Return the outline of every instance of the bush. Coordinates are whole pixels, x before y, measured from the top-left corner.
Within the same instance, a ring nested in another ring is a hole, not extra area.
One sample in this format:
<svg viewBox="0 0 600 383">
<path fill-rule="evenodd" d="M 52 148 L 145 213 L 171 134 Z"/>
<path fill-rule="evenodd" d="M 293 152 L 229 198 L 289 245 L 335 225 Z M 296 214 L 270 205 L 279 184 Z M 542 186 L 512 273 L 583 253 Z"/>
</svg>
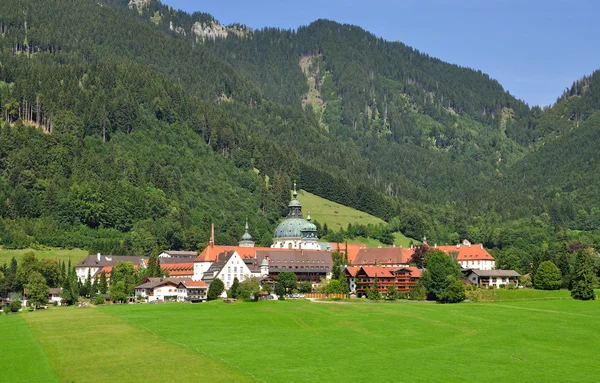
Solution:
<svg viewBox="0 0 600 383">
<path fill-rule="evenodd" d="M 22 303 L 19 299 L 15 299 L 9 304 L 9 308 L 11 312 L 17 312 L 21 309 L 22 305 Z"/>
<path fill-rule="evenodd" d="M 6 315 L 7 314 L 11 311 L 9 305 L 7 305 L 3 307 L 3 311 Z"/>
<path fill-rule="evenodd" d="M 561 288 L 562 284 L 562 276 L 560 271 L 553 262 L 549 261 L 543 261 L 539 266 L 534 276 L 533 284 L 536 289 L 549 290 L 557 290 Z"/>
<path fill-rule="evenodd" d="M 381 294 L 378 289 L 374 289 L 372 288 L 367 291 L 367 295 L 368 299 L 373 300 L 379 300 L 382 298 Z"/>
<path fill-rule="evenodd" d="M 512 281 L 510 282 L 506 285 L 506 289 L 513 290 L 517 288 L 517 284 L 513 281 Z"/>
<path fill-rule="evenodd" d="M 462 302 L 466 297 L 465 292 L 465 288 L 462 281 L 451 275 L 447 277 L 447 283 L 445 287 L 441 291 L 438 295 L 437 301 L 443 303 L 455 303 Z"/>
<path fill-rule="evenodd" d="M 427 296 L 426 292 L 426 288 L 420 283 L 418 283 L 409 293 L 409 299 L 412 300 L 425 300 Z"/>
<path fill-rule="evenodd" d="M 533 286 L 532 282 L 531 277 L 527 275 L 528 276 L 522 276 L 518 279 L 520 279 L 520 285 L 524 287 L 525 288 L 530 288 Z"/>
<path fill-rule="evenodd" d="M 94 301 L 94 304 L 97 305 L 102 305 L 106 303 L 105 300 L 105 298 L 101 295 L 97 295 Z"/>
</svg>

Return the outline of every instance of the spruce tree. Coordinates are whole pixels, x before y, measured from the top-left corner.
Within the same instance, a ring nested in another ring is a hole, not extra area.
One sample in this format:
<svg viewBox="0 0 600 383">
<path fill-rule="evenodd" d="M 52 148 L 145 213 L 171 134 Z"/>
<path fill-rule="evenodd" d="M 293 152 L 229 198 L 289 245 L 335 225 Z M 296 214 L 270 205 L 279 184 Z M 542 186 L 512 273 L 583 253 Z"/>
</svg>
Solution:
<svg viewBox="0 0 600 383">
<path fill-rule="evenodd" d="M 594 273 L 592 257 L 581 249 L 576 255 L 574 273 L 571 282 L 571 295 L 573 299 L 586 300 L 590 300 L 595 299 L 594 286 L 596 283 L 596 277 Z"/>
<path fill-rule="evenodd" d="M 100 280 L 98 290 L 99 288 L 99 293 L 103 295 L 107 293 L 108 289 L 108 285 L 105 271 L 102 271 L 100 276 Z"/>
</svg>

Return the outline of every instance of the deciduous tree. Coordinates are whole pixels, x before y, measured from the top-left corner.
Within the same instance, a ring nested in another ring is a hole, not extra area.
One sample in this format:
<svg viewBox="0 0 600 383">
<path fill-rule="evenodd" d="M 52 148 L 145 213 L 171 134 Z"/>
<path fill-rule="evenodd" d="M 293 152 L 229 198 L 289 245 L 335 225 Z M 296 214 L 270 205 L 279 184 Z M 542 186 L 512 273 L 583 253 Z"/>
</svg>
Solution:
<svg viewBox="0 0 600 383">
<path fill-rule="evenodd" d="M 46 305 L 48 303 L 49 289 L 43 276 L 39 272 L 35 271 L 29 275 L 28 282 L 26 286 L 28 302 L 36 308 Z"/>
<path fill-rule="evenodd" d="M 534 275 L 533 284 L 536 289 L 549 290 L 557 290 L 561 288 L 562 284 L 562 280 L 561 273 L 557 266 L 551 261 L 543 261 L 539 266 Z"/>
</svg>

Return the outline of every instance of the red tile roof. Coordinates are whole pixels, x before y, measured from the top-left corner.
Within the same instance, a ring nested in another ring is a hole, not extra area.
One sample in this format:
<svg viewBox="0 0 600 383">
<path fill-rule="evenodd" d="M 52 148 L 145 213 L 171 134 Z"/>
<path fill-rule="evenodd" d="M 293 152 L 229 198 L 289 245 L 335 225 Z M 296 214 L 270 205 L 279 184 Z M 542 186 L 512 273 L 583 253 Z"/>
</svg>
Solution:
<svg viewBox="0 0 600 383">
<path fill-rule="evenodd" d="M 366 248 L 366 246 L 362 244 L 349 244 L 336 242 L 332 242 L 333 250 L 331 251 L 337 251 L 338 247 L 341 253 L 345 253 L 346 251 L 346 247 L 347 245 L 348 255 L 347 253 L 348 261 L 353 264 L 356 257 L 361 249 Z"/>
<path fill-rule="evenodd" d="M 194 263 L 167 264 L 161 264 L 161 269 L 169 272 L 169 276 L 193 275 L 194 271 Z"/>
<path fill-rule="evenodd" d="M 393 247 L 389 247 L 387 248 L 364 248 L 359 251 L 355 259 L 349 261 L 353 264 L 356 265 L 395 264 L 403 264 L 408 265 L 411 257 L 414 252 L 415 251 L 409 248 Z"/>
<path fill-rule="evenodd" d="M 207 287 L 208 285 L 203 281 L 182 281 L 183 284 L 187 287 Z"/>
<path fill-rule="evenodd" d="M 346 269 L 351 276 L 354 277 L 356 276 L 356 274 L 360 269 L 360 267 L 358 266 L 350 266 L 346 267 Z"/>
<path fill-rule="evenodd" d="M 394 278 L 394 276 L 390 271 L 391 269 L 386 267 L 376 266 L 362 266 L 361 268 L 367 276 L 367 277 L 372 278 L 376 277 L 379 278 Z"/>
<path fill-rule="evenodd" d="M 193 262 L 215 262 L 218 254 L 231 251 L 236 251 L 242 259 L 250 258 L 254 258 L 257 250 L 272 250 L 271 248 L 261 247 L 245 247 L 235 246 L 217 245 L 211 246 L 207 246 L 196 258 Z"/>
<path fill-rule="evenodd" d="M 472 245 L 448 246 L 438 246 L 437 249 L 443 251 L 448 254 L 452 252 L 458 253 L 457 257 L 457 261 L 478 260 L 487 260 L 494 261 L 495 259 L 483 246 L 482 244 L 470 244 Z"/>
</svg>

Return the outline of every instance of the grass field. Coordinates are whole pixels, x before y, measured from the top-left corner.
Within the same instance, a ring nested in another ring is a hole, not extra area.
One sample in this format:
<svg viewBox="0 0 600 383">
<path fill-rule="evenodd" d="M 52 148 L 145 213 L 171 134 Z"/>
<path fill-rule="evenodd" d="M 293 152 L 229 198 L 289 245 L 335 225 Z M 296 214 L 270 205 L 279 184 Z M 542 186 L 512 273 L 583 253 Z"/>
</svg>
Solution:
<svg viewBox="0 0 600 383">
<path fill-rule="evenodd" d="M 415 302 L 312 303 L 307 301 L 262 302 L 225 304 L 219 301 L 204 304 L 118 305 L 87 309 L 61 308 L 22 315 L 37 339 L 24 337 L 21 346 L 37 356 L 35 346 L 41 344 L 61 381 L 89 382 L 120 381 L 184 381 L 191 378 L 196 381 L 337 382 L 359 381 L 452 382 L 594 382 L 598 380 L 596 362 L 600 357 L 600 303 L 568 300 L 560 299 L 449 305 Z M 12 317 L 1 316 L 2 331 L 20 325 Z M 7 371 L 6 358 L 0 358 L 2 371 Z M 57 381 L 49 373 L 47 381 Z"/>
<path fill-rule="evenodd" d="M 372 224 L 374 225 L 386 223 L 381 219 L 369 214 L 323 198 L 300 189 L 298 197 L 303 206 L 303 211 L 304 215 L 310 214 L 312 219 L 316 220 L 322 224 L 327 223 L 329 229 L 337 231 L 341 228 L 347 228 L 349 223 L 357 223 L 365 225 Z M 394 233 L 395 240 L 395 244 L 406 247 L 409 246 L 411 241 L 416 244 L 421 243 L 408 237 L 400 233 Z M 348 243 L 355 243 L 364 244 L 368 247 L 376 247 L 380 245 L 379 241 L 368 238 L 356 238 Z"/>
<path fill-rule="evenodd" d="M 33 251 L 39 259 L 46 258 L 58 259 L 66 261 L 70 258 L 73 266 L 85 258 L 88 254 L 87 250 L 75 249 L 68 249 L 50 248 L 41 250 L 33 249 L 29 249 L 9 250 L 0 248 L 0 264 L 5 263 L 9 263 L 14 256 L 18 262 L 25 252 Z"/>
<path fill-rule="evenodd" d="M 0 317 L 0 381 L 17 383 L 18 382 L 60 382 L 59 376 L 53 367 L 47 355 L 42 346 L 24 319 L 24 315 L 4 315 Z"/>
</svg>

